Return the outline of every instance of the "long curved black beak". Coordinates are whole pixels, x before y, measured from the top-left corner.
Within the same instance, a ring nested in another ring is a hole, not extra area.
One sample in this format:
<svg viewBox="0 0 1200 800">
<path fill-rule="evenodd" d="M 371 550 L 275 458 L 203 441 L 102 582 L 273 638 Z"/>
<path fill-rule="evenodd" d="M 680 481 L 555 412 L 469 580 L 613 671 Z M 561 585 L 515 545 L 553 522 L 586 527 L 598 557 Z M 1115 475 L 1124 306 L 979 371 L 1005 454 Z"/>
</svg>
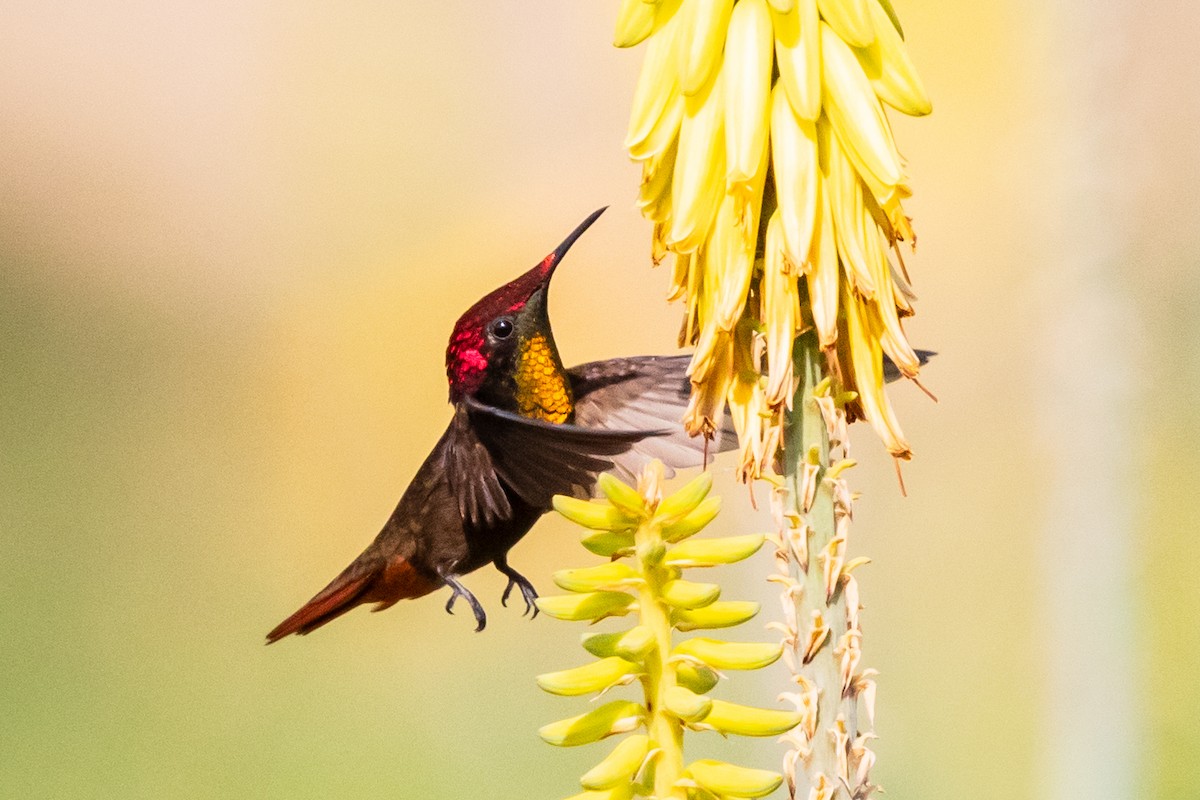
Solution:
<svg viewBox="0 0 1200 800">
<path fill-rule="evenodd" d="M 548 279 L 567 252 L 580 236 L 607 210 L 607 205 L 595 211 L 582 221 L 544 261 L 545 278 Z"/>
</svg>

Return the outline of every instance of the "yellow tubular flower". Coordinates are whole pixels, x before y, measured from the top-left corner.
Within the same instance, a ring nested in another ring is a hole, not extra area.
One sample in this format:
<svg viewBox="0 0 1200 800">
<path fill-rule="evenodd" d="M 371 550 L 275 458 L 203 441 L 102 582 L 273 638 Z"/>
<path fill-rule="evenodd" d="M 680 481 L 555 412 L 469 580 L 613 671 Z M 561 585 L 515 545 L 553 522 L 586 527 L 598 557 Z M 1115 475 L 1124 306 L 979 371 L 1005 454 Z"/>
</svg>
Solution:
<svg viewBox="0 0 1200 800">
<path fill-rule="evenodd" d="M 615 39 L 620 47 L 646 41 L 646 58 L 634 95 L 626 147 L 644 167 L 637 205 L 654 225 L 652 255 L 656 263 L 672 252 L 675 258 L 669 297 L 683 300 L 686 310 L 679 342 L 696 346 L 690 373 L 694 395 L 685 422 L 693 433 L 712 430 L 731 402 L 742 440 L 744 475 L 756 478 L 774 462 L 764 443 L 776 442 L 792 384 L 788 337 L 813 326 L 837 384 L 834 395 L 858 392 L 847 411 L 870 421 L 894 456 L 906 459 L 910 452 L 883 392 L 881 357 L 884 352 L 906 377 L 916 377 L 920 364 L 900 321 L 913 313 L 913 294 L 897 247 L 915 238 L 901 203 L 911 192 L 883 105 L 911 115 L 929 114 L 932 105 L 907 53 L 895 12 L 885 0 L 622 0 Z M 778 248 L 767 246 L 768 219 L 777 230 Z"/>
<path fill-rule="evenodd" d="M 619 47 L 645 41 L 646 56 L 633 98 L 626 148 L 643 169 L 636 204 L 653 226 L 651 251 L 654 262 L 673 256 L 669 297 L 684 304 L 679 344 L 694 347 L 689 372 L 693 393 L 683 422 L 692 434 L 711 434 L 729 412 L 740 441 L 739 477 L 769 480 L 777 530 L 766 538 L 774 544 L 785 619 L 777 623 L 796 690 L 783 694 L 797 709 L 789 718 L 745 718 L 738 705 L 696 702 L 716 678 L 685 659 L 678 663 L 679 683 L 671 694 L 677 720 L 699 729 L 760 735 L 786 734 L 785 776 L 791 798 L 868 797 L 876 787 L 870 782 L 874 671 L 863 667 L 858 583 L 850 572 L 865 561 L 846 553 L 853 497 L 846 480 L 849 422 L 864 418 L 896 460 L 912 456 L 883 385 L 885 355 L 905 377 L 915 379 L 921 365 L 901 322 L 913 314 L 915 297 L 900 246 L 916 239 L 902 203 L 912 194 L 885 107 L 914 117 L 932 112 L 931 102 L 907 52 L 901 26 L 889 0 L 621 0 L 615 39 Z M 670 797 L 755 797 L 775 789 L 772 777 L 701 760 L 687 767 L 675 758 Z M 675 582 L 669 593 L 669 622 L 679 631 L 716 629 L 741 623 L 758 610 L 754 604 L 718 599 L 712 587 Z M 571 601 L 547 599 L 545 609 L 561 618 L 591 620 L 645 610 L 617 601 L 613 574 L 603 571 L 564 575 L 581 594 Z M 629 522 L 622 509 L 563 503 L 561 510 L 587 527 L 610 526 L 584 537 L 585 546 L 602 556 L 630 554 Z M 563 692 L 630 678 L 623 665 L 647 656 L 632 646 L 610 652 L 602 666 L 551 675 L 546 684 Z M 640 742 L 621 752 L 584 788 L 606 792 L 608 774 L 644 770 Z M 660 532 L 668 544 L 707 521 L 709 510 L 699 508 Z M 679 563 L 700 564 L 741 554 L 739 545 L 680 554 Z M 587 737 L 605 736 L 612 727 L 607 717 L 585 718 Z M 709 651 L 707 671 L 733 657 L 729 649 Z"/>
</svg>

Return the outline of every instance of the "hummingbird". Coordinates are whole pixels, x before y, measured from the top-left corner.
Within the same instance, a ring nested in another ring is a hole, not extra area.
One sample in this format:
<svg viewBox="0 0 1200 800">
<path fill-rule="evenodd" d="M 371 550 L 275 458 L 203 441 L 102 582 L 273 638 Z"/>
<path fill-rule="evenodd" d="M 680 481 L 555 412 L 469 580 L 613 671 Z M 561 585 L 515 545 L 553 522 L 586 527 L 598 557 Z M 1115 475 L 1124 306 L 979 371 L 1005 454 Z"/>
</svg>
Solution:
<svg viewBox="0 0 1200 800">
<path fill-rule="evenodd" d="M 606 209 L 602 207 L 588 217 L 538 265 L 477 301 L 456 322 L 445 355 L 452 414 L 447 428 L 419 469 L 375 540 L 326 587 L 266 635 L 269 644 L 291 634 L 307 634 L 359 605 L 373 603 L 375 612 L 447 587 L 452 591 L 445 607 L 450 614 L 459 598 L 470 606 L 479 632 L 487 625 L 482 603 L 462 583 L 463 576 L 490 564 L 509 579 L 500 601 L 505 607 L 514 588 L 520 591 L 527 614 L 537 615 L 535 587 L 508 563 L 508 552 L 550 508 L 554 494 L 591 497 L 599 472 L 610 471 L 631 483 L 645 462 L 660 459 L 667 473 L 707 464 L 715 453 L 732 449 L 738 444 L 731 425 L 723 424 L 710 438 L 688 436 L 681 423 L 690 398 L 689 355 L 621 357 L 565 368 L 555 344 L 548 314 L 547 293 L 552 276 L 571 246 Z M 900 377 L 893 363 L 884 361 L 886 379 Z M 919 350 L 922 362 L 931 354 Z"/>
<path fill-rule="evenodd" d="M 550 508 L 553 495 L 591 496 L 599 472 L 612 471 L 631 482 L 643 464 L 656 457 L 671 471 L 705 464 L 715 452 L 734 448 L 736 439 L 727 425 L 710 440 L 688 436 L 681 424 L 691 387 L 686 372 L 690 355 L 613 358 L 564 369 L 550 326 L 547 304 L 549 281 L 569 249 L 606 209 L 601 208 L 586 218 L 554 251 L 530 270 L 478 300 L 456 322 L 445 354 L 452 418 L 374 541 L 325 588 L 266 635 L 269 644 L 290 634 L 307 634 L 361 604 L 375 603 L 375 612 L 449 586 L 448 612 L 460 598 L 470 606 L 479 632 L 487 625 L 483 605 L 462 582 L 462 577 L 490 563 L 509 580 L 500 601 L 505 605 L 514 588 L 520 590 L 527 613 L 537 614 L 534 585 L 508 564 L 507 553 Z"/>
</svg>

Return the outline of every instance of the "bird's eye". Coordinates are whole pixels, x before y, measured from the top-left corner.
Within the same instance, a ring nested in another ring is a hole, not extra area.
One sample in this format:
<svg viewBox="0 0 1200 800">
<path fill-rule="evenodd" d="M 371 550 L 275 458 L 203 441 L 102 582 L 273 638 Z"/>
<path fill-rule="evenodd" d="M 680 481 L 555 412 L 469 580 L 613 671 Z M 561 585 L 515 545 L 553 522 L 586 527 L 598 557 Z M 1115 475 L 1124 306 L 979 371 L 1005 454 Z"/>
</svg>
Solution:
<svg viewBox="0 0 1200 800">
<path fill-rule="evenodd" d="M 490 324 L 490 332 L 496 339 L 506 339 L 511 335 L 514 329 L 513 323 L 511 319 L 507 317 L 501 317 Z"/>
</svg>

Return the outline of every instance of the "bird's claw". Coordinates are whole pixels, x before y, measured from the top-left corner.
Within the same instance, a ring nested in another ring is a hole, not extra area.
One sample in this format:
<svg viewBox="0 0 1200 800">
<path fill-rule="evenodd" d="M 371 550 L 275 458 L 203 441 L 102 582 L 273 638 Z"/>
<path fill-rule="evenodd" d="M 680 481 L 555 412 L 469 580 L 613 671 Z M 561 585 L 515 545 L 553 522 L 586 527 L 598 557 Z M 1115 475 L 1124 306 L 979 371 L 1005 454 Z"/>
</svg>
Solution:
<svg viewBox="0 0 1200 800">
<path fill-rule="evenodd" d="M 471 607 L 477 622 L 476 632 L 482 631 L 486 625 L 486 615 L 481 605 L 475 596 L 456 578 L 452 576 L 447 576 L 443 579 L 451 588 L 453 593 L 447 602 L 445 608 L 448 613 L 453 614 L 453 607 L 458 597 L 463 597 Z"/>
<path fill-rule="evenodd" d="M 502 605 L 507 607 L 507 601 L 514 587 L 519 588 L 526 607 L 522 616 L 531 615 L 531 619 L 538 615 L 539 610 L 535 602 L 538 597 L 538 594 L 530 581 L 510 567 L 504 560 L 496 560 L 496 568 L 508 578 L 508 583 L 502 595 Z"/>
<path fill-rule="evenodd" d="M 507 585 L 502 595 L 502 605 L 507 606 L 507 600 L 511 593 L 514 586 L 519 588 L 526 606 L 522 616 L 526 616 L 532 612 L 532 619 L 540 612 L 535 602 L 538 597 L 536 590 L 529 581 L 520 576 L 515 577 L 510 577 Z"/>
</svg>

